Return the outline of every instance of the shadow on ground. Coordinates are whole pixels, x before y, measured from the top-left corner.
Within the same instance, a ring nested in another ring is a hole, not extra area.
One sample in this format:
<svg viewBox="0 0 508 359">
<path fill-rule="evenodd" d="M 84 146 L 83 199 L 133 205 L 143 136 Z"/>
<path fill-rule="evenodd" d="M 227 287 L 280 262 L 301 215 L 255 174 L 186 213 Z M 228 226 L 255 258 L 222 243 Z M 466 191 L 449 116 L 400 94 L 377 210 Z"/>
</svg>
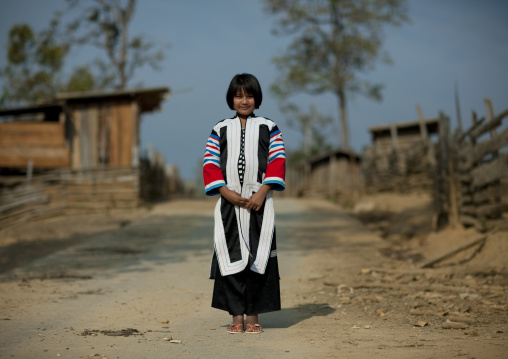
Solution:
<svg viewBox="0 0 508 359">
<path fill-rule="evenodd" d="M 42 279 L 80 278 L 84 276 L 91 278 L 96 274 L 106 275 L 105 270 L 112 270 L 110 274 L 134 271 L 145 271 L 151 269 L 148 263 L 157 264 L 184 261 L 186 257 L 205 252 L 212 252 L 212 243 L 210 239 L 212 235 L 213 218 L 194 216 L 159 216 L 149 217 L 124 227 L 91 234 L 70 236 L 69 238 L 15 243 L 0 248 L 0 272 L 2 281 L 22 279 L 31 280 Z M 11 271 L 22 267 L 23 271 Z"/>
<path fill-rule="evenodd" d="M 331 307 L 326 303 L 311 303 L 307 304 L 301 304 L 295 307 L 289 308 L 284 308 L 280 311 L 266 314 L 260 316 L 260 322 L 267 328 L 288 328 L 312 317 L 321 316 L 326 316 L 335 312 L 335 309 Z"/>
</svg>

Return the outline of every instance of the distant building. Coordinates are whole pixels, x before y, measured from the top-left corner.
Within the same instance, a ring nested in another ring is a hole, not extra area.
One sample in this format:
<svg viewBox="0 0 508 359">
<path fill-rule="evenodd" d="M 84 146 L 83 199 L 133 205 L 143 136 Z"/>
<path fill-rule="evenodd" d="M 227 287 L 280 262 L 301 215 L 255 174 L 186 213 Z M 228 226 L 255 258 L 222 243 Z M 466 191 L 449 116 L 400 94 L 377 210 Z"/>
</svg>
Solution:
<svg viewBox="0 0 508 359">
<path fill-rule="evenodd" d="M 0 168 L 26 168 L 29 164 L 34 168 L 62 168 L 83 169 L 108 166 L 131 167 L 139 167 L 139 131 L 142 113 L 151 112 L 158 109 L 161 103 L 169 94 L 169 89 L 165 87 L 143 89 L 106 92 L 93 92 L 60 94 L 43 104 L 10 109 L 0 109 Z"/>
<path fill-rule="evenodd" d="M 140 126 L 142 114 L 158 110 L 169 94 L 167 86 L 143 89 L 59 94 L 42 104 L 0 110 L 0 226 L 60 214 L 109 212 L 137 207 L 146 192 L 159 199 L 169 194 L 168 179 L 152 173 L 165 173 L 164 163 L 151 163 L 147 160 L 140 164 Z M 149 186 L 149 192 L 141 187 Z M 157 182 L 151 183 L 152 178 L 156 178 Z M 151 175 L 142 175 L 147 171 Z"/>
<path fill-rule="evenodd" d="M 362 156 L 362 168 L 366 189 L 372 191 L 406 191 L 414 189 L 429 189 L 432 182 L 432 173 L 435 169 L 435 144 L 432 140 L 433 136 L 438 138 L 440 126 L 440 118 L 431 118 L 425 119 L 421 116 L 419 120 L 374 126 L 367 128 L 371 135 L 372 145 L 364 149 Z"/>
<path fill-rule="evenodd" d="M 312 157 L 302 162 L 288 171 L 289 192 L 294 195 L 301 196 L 327 196 L 335 198 L 345 197 L 349 198 L 358 192 L 362 190 L 363 182 L 361 174 L 361 157 L 353 151 L 337 148 Z"/>
</svg>

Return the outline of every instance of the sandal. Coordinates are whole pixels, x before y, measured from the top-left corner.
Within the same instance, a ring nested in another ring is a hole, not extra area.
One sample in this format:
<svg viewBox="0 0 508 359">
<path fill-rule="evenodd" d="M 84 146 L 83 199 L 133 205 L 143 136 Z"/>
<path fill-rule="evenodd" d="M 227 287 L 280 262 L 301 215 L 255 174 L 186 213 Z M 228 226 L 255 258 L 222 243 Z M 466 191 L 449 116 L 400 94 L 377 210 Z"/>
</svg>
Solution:
<svg viewBox="0 0 508 359">
<path fill-rule="evenodd" d="M 258 334 L 263 332 L 263 329 L 261 325 L 257 324 L 252 325 L 250 324 L 246 324 L 248 327 L 245 333 L 252 334 Z M 254 330 L 254 328 L 259 328 L 258 330 Z"/>
<path fill-rule="evenodd" d="M 228 328 L 227 327 L 227 332 L 233 334 L 235 334 L 244 333 L 243 326 L 243 324 L 239 324 L 235 325 L 234 324 L 230 324 Z"/>
</svg>

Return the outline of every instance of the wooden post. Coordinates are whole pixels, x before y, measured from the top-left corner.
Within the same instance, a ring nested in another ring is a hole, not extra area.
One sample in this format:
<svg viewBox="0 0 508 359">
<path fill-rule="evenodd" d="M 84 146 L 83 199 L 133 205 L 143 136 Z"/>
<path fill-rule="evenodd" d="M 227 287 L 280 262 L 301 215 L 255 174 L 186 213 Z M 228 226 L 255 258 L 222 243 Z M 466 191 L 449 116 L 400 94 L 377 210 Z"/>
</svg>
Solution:
<svg viewBox="0 0 508 359">
<path fill-rule="evenodd" d="M 99 127 L 100 135 L 99 133 L 100 138 L 99 143 L 99 162 L 102 166 L 108 163 L 108 151 L 109 135 L 110 107 L 108 103 L 102 103 L 99 109 Z"/>
<path fill-rule="evenodd" d="M 484 100 L 484 104 L 486 111 L 487 123 L 492 122 L 495 116 L 493 107 L 492 102 L 490 99 L 486 98 Z M 494 182 L 490 185 L 495 189 L 494 191 L 500 194 L 501 192 L 501 182 L 502 181 L 498 180 Z M 499 157 L 499 151 L 497 150 L 493 152 L 492 153 L 492 160 L 494 160 Z M 491 138 L 495 136 L 497 132 L 496 128 L 491 128 L 490 133 Z M 500 203 L 502 198 L 498 195 L 493 198 L 495 204 L 496 203 Z"/>
<path fill-rule="evenodd" d="M 336 157 L 334 153 L 333 152 L 330 156 L 329 163 L 329 174 L 328 195 L 330 196 L 334 196 L 335 192 L 335 188 L 336 170 Z"/>
<path fill-rule="evenodd" d="M 442 188 L 440 190 L 438 195 L 440 200 L 440 210 L 449 215 L 450 209 L 448 202 L 450 197 L 449 192 L 448 183 L 449 185 L 448 176 L 448 163 L 449 159 L 448 146 L 449 135 L 448 128 L 448 119 L 441 111 L 439 114 L 439 142 L 440 160 L 438 166 L 438 173 L 439 179 L 442 184 Z"/>
<path fill-rule="evenodd" d="M 427 157 L 428 163 L 432 165 L 435 164 L 435 157 L 434 148 L 429 138 L 426 124 L 424 116 L 420 105 L 417 105 L 416 108 L 418 116 L 420 131 L 422 140 L 424 144 L 427 148 Z"/>
<path fill-rule="evenodd" d="M 484 104 L 486 111 L 487 121 L 491 121 L 494 117 L 494 112 L 492 103 L 490 99 L 486 98 L 484 100 Z M 490 131 L 495 131 L 495 129 L 494 129 Z"/>
<path fill-rule="evenodd" d="M 427 130 L 425 121 L 422 110 L 420 105 L 416 105 L 416 108 L 418 116 L 420 131 L 421 136 L 422 140 L 425 144 L 427 144 L 429 139 L 428 136 L 428 132 Z"/>
<path fill-rule="evenodd" d="M 392 123 L 391 125 L 390 123 L 390 133 L 392 146 L 391 147 L 391 154 L 389 157 L 389 168 L 392 169 L 396 169 L 397 172 L 400 168 L 401 168 L 398 144 L 398 137 L 396 124 Z M 397 161 L 395 162 L 397 163 L 393 163 L 393 160 Z M 395 158 L 393 158 L 393 155 L 395 155 Z"/>
<path fill-rule="evenodd" d="M 458 128 L 460 133 L 462 133 L 462 121 L 461 116 L 459 98 L 458 89 L 458 85 L 459 84 L 455 83 L 455 102 L 456 110 L 457 122 Z"/>
<path fill-rule="evenodd" d="M 81 126 L 79 135 L 80 139 L 80 158 L 81 168 L 85 169 L 89 169 L 91 167 L 90 158 L 90 141 L 91 137 L 90 130 L 89 109 L 84 107 L 80 109 L 81 117 Z"/>
<path fill-rule="evenodd" d="M 450 211 L 448 217 L 449 222 L 452 228 L 462 228 L 459 218 L 459 214 L 458 201 L 459 201 L 456 176 L 453 158 L 454 156 L 448 156 L 448 169 L 449 187 L 449 191 Z M 455 143 L 451 146 L 455 154 L 457 150 L 457 144 Z"/>
<path fill-rule="evenodd" d="M 390 124 L 390 130 L 392 145 L 392 150 L 394 150 L 397 154 L 398 152 L 398 145 L 397 130 L 396 125 L 397 124 L 394 123 Z"/>
<path fill-rule="evenodd" d="M 72 163 L 72 169 L 78 169 L 82 168 L 81 159 L 81 141 L 80 134 L 82 121 L 81 120 L 81 113 L 78 107 L 71 107 L 70 111 L 72 115 L 73 130 L 72 135 L 72 157 L 71 155 Z"/>
<path fill-rule="evenodd" d="M 131 161 L 131 165 L 134 169 L 139 167 L 140 154 L 139 151 L 139 141 L 140 143 L 139 137 L 140 123 L 139 118 L 140 120 L 140 115 L 139 106 L 137 102 L 133 101 L 131 104 L 131 110 L 132 132 L 132 140 Z"/>
<path fill-rule="evenodd" d="M 473 110 L 472 109 L 471 118 L 471 126 L 474 127 L 478 121 L 476 112 Z"/>
</svg>

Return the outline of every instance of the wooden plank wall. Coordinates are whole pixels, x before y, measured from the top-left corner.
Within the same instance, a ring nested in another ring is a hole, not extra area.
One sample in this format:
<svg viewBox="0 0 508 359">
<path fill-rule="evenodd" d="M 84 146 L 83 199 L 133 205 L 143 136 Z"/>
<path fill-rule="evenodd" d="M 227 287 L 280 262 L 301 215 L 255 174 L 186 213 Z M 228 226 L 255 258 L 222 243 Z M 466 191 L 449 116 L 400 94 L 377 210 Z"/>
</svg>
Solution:
<svg viewBox="0 0 508 359">
<path fill-rule="evenodd" d="M 27 167 L 29 160 L 33 161 L 33 166 L 40 168 L 49 168 L 66 167 L 70 165 L 70 150 L 66 143 L 65 134 L 64 123 L 54 122 L 6 122 L 0 124 L 0 167 Z"/>
<path fill-rule="evenodd" d="M 109 164 L 121 166 L 130 166 L 132 162 L 132 151 L 137 131 L 137 122 L 133 112 L 131 103 L 127 102 L 116 102 L 111 105 L 111 115 L 109 123 L 110 128 L 109 135 Z"/>
<path fill-rule="evenodd" d="M 135 151 L 139 145 L 139 116 L 136 104 L 128 101 L 117 101 L 105 103 L 90 103 L 85 106 L 81 105 L 72 109 L 72 119 L 74 127 L 72 158 L 72 169 L 79 169 L 93 168 L 99 165 L 122 166 L 120 167 L 135 166 L 139 164 L 139 151 Z"/>
<path fill-rule="evenodd" d="M 335 197 L 336 198 L 348 196 L 353 196 L 363 189 L 363 180 L 360 171 L 360 164 L 355 161 L 351 163 L 348 158 L 331 156 L 328 160 L 310 165 L 307 171 L 302 167 L 289 170 L 286 182 L 288 189 L 295 185 L 295 191 L 292 195 L 314 195 Z"/>
</svg>

